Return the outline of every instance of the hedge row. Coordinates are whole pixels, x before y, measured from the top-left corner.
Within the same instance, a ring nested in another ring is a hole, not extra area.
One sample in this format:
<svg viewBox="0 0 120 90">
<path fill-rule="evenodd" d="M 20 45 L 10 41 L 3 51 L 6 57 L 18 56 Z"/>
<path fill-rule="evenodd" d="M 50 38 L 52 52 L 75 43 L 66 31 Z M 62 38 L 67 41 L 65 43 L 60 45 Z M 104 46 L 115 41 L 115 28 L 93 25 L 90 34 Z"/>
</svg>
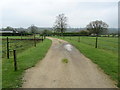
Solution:
<svg viewBox="0 0 120 90">
<path fill-rule="evenodd" d="M 56 33 L 46 34 L 48 36 L 56 36 L 54 35 L 61 36 L 88 36 L 90 34 L 82 34 L 75 32 L 77 33 L 68 32 L 70 33 L 62 33 L 64 34 L 60 33 Z"/>
<path fill-rule="evenodd" d="M 24 36 L 29 35 L 33 35 L 29 33 L 20 34 L 22 33 L 3 33 L 1 34 L 0 35 L 1 36 L 22 36 L 20 35 Z"/>
</svg>

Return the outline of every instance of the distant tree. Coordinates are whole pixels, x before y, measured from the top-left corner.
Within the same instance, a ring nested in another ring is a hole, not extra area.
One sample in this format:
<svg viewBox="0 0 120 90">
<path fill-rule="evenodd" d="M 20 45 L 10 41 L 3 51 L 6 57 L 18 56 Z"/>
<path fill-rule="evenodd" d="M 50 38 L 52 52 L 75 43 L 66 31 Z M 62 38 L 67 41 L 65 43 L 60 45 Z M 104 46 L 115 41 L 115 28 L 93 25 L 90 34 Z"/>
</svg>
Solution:
<svg viewBox="0 0 120 90">
<path fill-rule="evenodd" d="M 1 29 L 4 31 L 14 31 L 14 28 L 8 26 L 8 27 Z"/>
<path fill-rule="evenodd" d="M 37 33 L 38 28 L 36 26 L 32 25 L 27 29 L 30 29 L 30 33 L 34 34 Z"/>
<path fill-rule="evenodd" d="M 28 29 L 27 29 L 20 27 L 21 28 L 17 28 L 18 33 L 19 32 L 24 31 L 28 32 Z"/>
<path fill-rule="evenodd" d="M 94 34 L 98 35 L 103 32 L 107 32 L 106 31 L 108 28 L 108 26 L 105 22 L 96 20 L 97 21 L 93 21 L 89 23 L 86 27 L 88 31 L 92 34 Z"/>
<path fill-rule="evenodd" d="M 67 26 L 67 17 L 63 14 L 59 14 L 56 18 L 55 24 L 54 27 L 53 27 L 55 32 L 59 32 L 63 34 L 67 29 L 66 30 Z"/>
<path fill-rule="evenodd" d="M 103 32 L 107 30 L 108 28 L 108 26 L 105 22 L 96 20 L 97 21 L 93 21 L 89 23 L 86 27 L 88 31 L 92 34 L 95 34 L 96 36 L 96 41 L 95 48 L 97 48 L 97 43 L 98 35 Z"/>
</svg>

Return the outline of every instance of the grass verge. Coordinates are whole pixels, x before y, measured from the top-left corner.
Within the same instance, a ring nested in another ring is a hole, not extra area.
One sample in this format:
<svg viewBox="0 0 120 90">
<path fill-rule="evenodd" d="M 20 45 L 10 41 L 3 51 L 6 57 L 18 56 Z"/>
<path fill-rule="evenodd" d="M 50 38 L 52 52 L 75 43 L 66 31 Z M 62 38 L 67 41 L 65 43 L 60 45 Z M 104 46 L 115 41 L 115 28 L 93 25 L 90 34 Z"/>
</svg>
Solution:
<svg viewBox="0 0 120 90">
<path fill-rule="evenodd" d="M 17 55 L 18 71 L 14 71 L 13 62 L 13 57 L 12 57 L 9 59 L 3 59 L 2 62 L 2 87 L 5 88 L 17 88 L 21 87 L 22 83 L 22 79 L 24 71 L 29 68 L 35 66 L 35 64 L 45 56 L 48 50 L 51 45 L 51 40 L 47 39 L 45 39 L 43 43 L 41 42 L 37 44 L 37 47 L 32 47 L 22 52 L 17 54 Z"/>
</svg>

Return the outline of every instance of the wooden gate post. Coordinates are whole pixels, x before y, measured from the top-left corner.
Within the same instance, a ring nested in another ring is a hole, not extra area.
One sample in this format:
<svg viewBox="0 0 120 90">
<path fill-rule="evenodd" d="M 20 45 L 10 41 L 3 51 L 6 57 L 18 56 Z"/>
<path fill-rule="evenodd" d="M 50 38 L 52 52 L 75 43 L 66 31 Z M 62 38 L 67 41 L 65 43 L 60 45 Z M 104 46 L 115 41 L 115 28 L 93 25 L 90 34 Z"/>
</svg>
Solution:
<svg viewBox="0 0 120 90">
<path fill-rule="evenodd" d="M 13 50 L 14 60 L 14 70 L 17 71 L 17 65 L 16 54 L 16 50 Z"/>
<path fill-rule="evenodd" d="M 7 59 L 9 59 L 9 40 L 7 36 Z"/>
<path fill-rule="evenodd" d="M 97 46 L 98 42 L 98 36 L 96 36 L 95 48 L 97 48 L 98 44 Z"/>
</svg>

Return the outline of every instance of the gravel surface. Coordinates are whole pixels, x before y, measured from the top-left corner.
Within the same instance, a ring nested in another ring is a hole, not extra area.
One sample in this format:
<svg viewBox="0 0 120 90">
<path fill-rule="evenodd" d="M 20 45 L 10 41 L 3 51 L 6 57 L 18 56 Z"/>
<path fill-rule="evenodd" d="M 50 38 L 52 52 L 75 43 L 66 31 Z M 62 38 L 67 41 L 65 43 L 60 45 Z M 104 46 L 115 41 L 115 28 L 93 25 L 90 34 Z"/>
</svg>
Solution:
<svg viewBox="0 0 120 90">
<path fill-rule="evenodd" d="M 92 61 L 87 58 L 74 47 L 67 42 L 59 39 L 49 37 L 52 41 L 52 45 L 49 50 L 44 59 L 39 62 L 36 66 L 31 68 L 25 71 L 24 78 L 23 77 L 24 82 L 22 87 L 25 88 L 115 88 L 115 82 L 114 82 L 105 74 L 103 72 L 96 64 L 92 63 Z M 63 59 L 67 59 L 68 61 L 68 63 L 66 63 L 62 62 Z M 38 53 L 40 53 L 39 51 Z"/>
</svg>

